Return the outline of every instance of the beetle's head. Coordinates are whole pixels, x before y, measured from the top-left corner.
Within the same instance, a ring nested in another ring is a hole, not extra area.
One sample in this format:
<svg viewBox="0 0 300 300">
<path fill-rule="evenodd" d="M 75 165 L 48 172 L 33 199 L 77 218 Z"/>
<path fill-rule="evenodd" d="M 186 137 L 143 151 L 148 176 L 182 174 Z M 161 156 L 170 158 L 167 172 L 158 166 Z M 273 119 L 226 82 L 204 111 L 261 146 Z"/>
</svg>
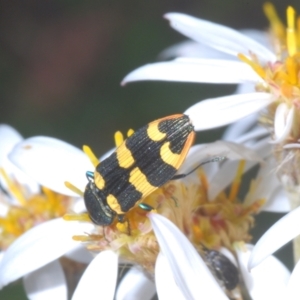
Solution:
<svg viewBox="0 0 300 300">
<path fill-rule="evenodd" d="M 108 205 L 106 200 L 106 196 L 103 190 L 98 189 L 95 184 L 91 175 L 91 172 L 87 172 L 88 183 L 86 186 L 84 193 L 84 199 L 85 205 L 91 219 L 95 224 L 104 226 L 111 225 L 113 222 L 116 214 Z"/>
</svg>

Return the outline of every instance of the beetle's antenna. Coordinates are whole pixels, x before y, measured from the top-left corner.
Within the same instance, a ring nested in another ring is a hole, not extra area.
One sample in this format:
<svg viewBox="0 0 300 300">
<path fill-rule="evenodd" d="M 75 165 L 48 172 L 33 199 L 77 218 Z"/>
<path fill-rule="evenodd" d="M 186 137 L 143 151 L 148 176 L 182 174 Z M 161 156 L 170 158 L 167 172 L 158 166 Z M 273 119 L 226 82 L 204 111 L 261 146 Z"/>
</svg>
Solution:
<svg viewBox="0 0 300 300">
<path fill-rule="evenodd" d="M 213 157 L 213 158 L 207 161 L 201 163 L 193 169 L 187 173 L 183 174 L 178 174 L 173 177 L 172 180 L 176 180 L 179 179 L 184 178 L 189 175 L 195 171 L 200 167 L 208 163 L 215 162 L 219 162 L 225 159 L 227 157 L 223 156 L 216 156 L 218 157 Z"/>
</svg>

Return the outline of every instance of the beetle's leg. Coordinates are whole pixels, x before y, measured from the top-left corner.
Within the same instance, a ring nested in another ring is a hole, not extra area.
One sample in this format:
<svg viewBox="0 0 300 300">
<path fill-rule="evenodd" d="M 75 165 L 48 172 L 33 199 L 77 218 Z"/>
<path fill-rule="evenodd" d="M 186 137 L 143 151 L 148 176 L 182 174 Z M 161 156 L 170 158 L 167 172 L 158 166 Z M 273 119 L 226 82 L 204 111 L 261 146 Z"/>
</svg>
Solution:
<svg viewBox="0 0 300 300">
<path fill-rule="evenodd" d="M 128 235 L 131 235 L 131 229 L 129 219 L 124 215 L 126 214 L 119 214 L 117 215 L 118 221 L 118 222 L 122 223 L 126 222 L 127 224 Z"/>
<path fill-rule="evenodd" d="M 151 206 L 145 203 L 139 203 L 139 207 L 144 210 L 149 212 L 155 209 Z"/>
</svg>

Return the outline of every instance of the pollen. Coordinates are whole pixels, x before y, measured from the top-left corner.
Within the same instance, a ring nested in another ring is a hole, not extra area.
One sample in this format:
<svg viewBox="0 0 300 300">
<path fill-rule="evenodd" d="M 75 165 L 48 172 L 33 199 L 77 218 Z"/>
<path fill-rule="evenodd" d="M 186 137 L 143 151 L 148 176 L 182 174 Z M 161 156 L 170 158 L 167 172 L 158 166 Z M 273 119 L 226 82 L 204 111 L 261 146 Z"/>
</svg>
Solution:
<svg viewBox="0 0 300 300">
<path fill-rule="evenodd" d="M 45 187 L 42 187 L 41 192 L 37 194 L 30 194 L 27 188 L 8 176 L 8 174 L 1 168 L 1 172 L 7 184 L 7 189 L 13 197 L 15 199 L 9 199 L 2 197 L 7 209 L 6 215 L 0 217 L 0 249 L 3 250 L 7 248 L 13 241 L 25 232 L 35 226 L 46 221 L 63 216 L 72 204 L 72 199 L 54 192 Z"/>
<path fill-rule="evenodd" d="M 235 177 L 227 192 L 225 191 L 220 192 L 215 199 L 208 199 L 207 192 L 207 188 L 201 184 L 195 185 L 189 185 L 179 188 L 177 187 L 173 195 L 178 199 L 178 207 L 184 207 L 189 202 L 189 209 L 181 211 L 173 208 L 174 217 L 172 218 L 173 222 L 179 224 L 176 220 L 182 213 L 181 229 L 195 245 L 203 245 L 210 249 L 218 249 L 223 246 L 231 250 L 234 242 L 239 241 L 249 242 L 251 238 L 249 232 L 254 223 L 254 216 L 260 209 L 264 203 L 264 199 L 258 199 L 248 204 L 242 202 L 238 197 L 240 187 L 242 180 L 242 175 L 245 164 L 245 161 L 241 161 L 238 166 Z M 200 182 L 203 182 L 203 174 L 199 174 Z"/>
</svg>

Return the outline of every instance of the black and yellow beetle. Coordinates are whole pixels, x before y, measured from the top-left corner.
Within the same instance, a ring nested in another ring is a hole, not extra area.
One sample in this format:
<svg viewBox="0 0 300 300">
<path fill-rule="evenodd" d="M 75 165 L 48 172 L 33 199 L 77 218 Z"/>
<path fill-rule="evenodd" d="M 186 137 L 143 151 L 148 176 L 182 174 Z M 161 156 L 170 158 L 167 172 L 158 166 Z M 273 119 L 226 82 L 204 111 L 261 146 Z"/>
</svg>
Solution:
<svg viewBox="0 0 300 300">
<path fill-rule="evenodd" d="M 175 175 L 185 159 L 188 152 L 195 138 L 195 133 L 194 128 L 188 116 L 183 114 L 176 114 L 156 120 L 139 129 L 129 137 L 105 160 L 98 164 L 94 172 L 87 172 L 88 183 L 84 193 L 84 199 L 87 210 L 91 219 L 95 224 L 102 225 L 109 225 L 113 223 L 116 217 L 119 222 L 124 222 L 126 213 L 138 202 L 171 179 L 183 177 L 182 175 Z"/>
</svg>

